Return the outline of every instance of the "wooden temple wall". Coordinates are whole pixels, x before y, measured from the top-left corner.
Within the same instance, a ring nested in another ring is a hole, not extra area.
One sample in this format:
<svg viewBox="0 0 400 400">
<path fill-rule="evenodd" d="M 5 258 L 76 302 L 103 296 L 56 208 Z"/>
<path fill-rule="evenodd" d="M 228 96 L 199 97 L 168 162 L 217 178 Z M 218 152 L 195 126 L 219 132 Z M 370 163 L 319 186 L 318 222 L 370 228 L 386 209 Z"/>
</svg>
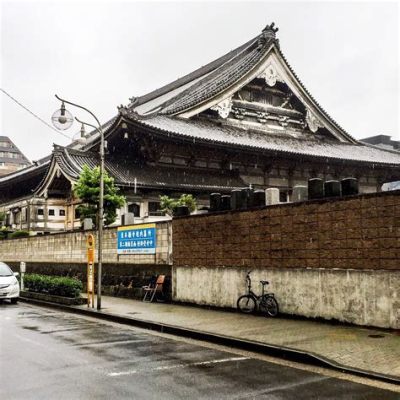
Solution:
<svg viewBox="0 0 400 400">
<path fill-rule="evenodd" d="M 264 279 L 271 281 L 269 289 L 276 294 L 282 313 L 338 320 L 363 325 L 400 328 L 400 192 L 386 192 L 333 200 L 325 200 L 286 204 L 245 211 L 232 211 L 173 219 L 173 298 L 178 301 L 222 307 L 236 307 L 236 299 L 246 291 L 245 276 L 248 270 L 253 270 L 253 290 L 260 292 L 259 280 Z"/>
</svg>

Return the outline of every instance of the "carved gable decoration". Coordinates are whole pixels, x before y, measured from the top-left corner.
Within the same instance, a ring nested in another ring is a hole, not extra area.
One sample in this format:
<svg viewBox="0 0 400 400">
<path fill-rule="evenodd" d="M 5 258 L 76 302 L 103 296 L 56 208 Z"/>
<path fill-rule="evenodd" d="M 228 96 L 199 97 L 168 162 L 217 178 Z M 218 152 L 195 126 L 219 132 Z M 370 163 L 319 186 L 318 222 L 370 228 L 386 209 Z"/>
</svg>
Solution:
<svg viewBox="0 0 400 400">
<path fill-rule="evenodd" d="M 267 85 L 271 87 L 275 86 L 276 82 L 279 81 L 283 82 L 282 78 L 279 75 L 276 70 L 275 66 L 271 63 L 265 69 L 258 77 L 259 78 L 264 79 Z"/>
<path fill-rule="evenodd" d="M 210 114 L 209 110 L 216 112 L 219 118 L 226 120 L 228 124 L 232 123 L 236 125 L 253 126 L 257 124 L 268 132 L 283 131 L 290 133 L 300 133 L 304 132 L 315 133 L 321 128 L 325 127 L 315 112 L 303 99 L 296 96 L 279 74 L 275 65 L 271 61 L 266 68 L 251 81 L 232 94 L 202 113 L 203 116 L 215 119 L 216 114 Z"/>
<path fill-rule="evenodd" d="M 306 118 L 306 108 L 293 93 L 278 75 L 273 64 L 271 62 L 268 67 L 260 74 L 247 84 L 228 97 L 216 104 L 212 106 L 201 115 L 215 119 L 217 113 L 219 118 L 226 120 L 228 124 L 234 121 L 238 123 L 246 125 L 255 123 L 261 125 L 267 130 L 279 130 L 286 129 L 302 131 L 307 127 Z M 216 112 L 210 114 L 209 110 Z"/>
<path fill-rule="evenodd" d="M 224 119 L 226 119 L 229 115 L 230 111 L 231 113 L 233 103 L 232 102 L 232 97 L 229 97 L 223 100 L 219 103 L 211 107 L 211 110 L 217 111 L 220 117 Z"/>
<path fill-rule="evenodd" d="M 307 109 L 306 116 L 306 121 L 310 131 L 314 133 L 318 131 L 318 129 L 323 127 L 323 126 L 316 116 L 309 110 L 311 109 Z"/>
</svg>

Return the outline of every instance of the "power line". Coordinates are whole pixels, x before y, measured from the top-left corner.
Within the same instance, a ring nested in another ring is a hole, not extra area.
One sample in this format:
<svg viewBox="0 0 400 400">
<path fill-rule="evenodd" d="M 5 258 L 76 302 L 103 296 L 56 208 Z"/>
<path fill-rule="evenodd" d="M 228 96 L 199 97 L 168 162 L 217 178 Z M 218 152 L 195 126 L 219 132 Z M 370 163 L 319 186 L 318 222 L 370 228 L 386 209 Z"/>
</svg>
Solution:
<svg viewBox="0 0 400 400">
<path fill-rule="evenodd" d="M 7 92 L 4 89 L 0 88 L 1 91 L 7 96 L 11 99 L 18 105 L 28 112 L 48 127 L 58 133 L 71 140 L 73 140 L 73 138 L 66 134 L 56 129 L 49 124 L 33 112 L 22 104 Z"/>
</svg>

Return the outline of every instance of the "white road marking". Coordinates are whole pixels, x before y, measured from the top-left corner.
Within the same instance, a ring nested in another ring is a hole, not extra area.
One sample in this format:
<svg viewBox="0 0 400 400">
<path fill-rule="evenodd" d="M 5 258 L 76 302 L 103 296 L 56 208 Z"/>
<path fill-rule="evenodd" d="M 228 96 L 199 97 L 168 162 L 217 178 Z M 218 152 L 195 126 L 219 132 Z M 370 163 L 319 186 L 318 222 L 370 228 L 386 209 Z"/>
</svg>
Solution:
<svg viewBox="0 0 400 400">
<path fill-rule="evenodd" d="M 232 357 L 230 358 L 206 361 L 196 362 L 195 363 L 179 364 L 165 366 L 161 366 L 153 368 L 146 370 L 147 369 L 139 370 L 132 370 L 117 372 L 108 373 L 107 375 L 111 377 L 116 377 L 120 376 L 133 375 L 142 372 L 161 371 L 173 369 L 197 366 L 216 364 L 228 362 L 241 361 L 251 359 L 248 357 Z"/>
<path fill-rule="evenodd" d="M 14 337 L 22 341 L 35 345 L 39 347 L 48 348 L 48 346 L 44 344 L 38 342 L 34 340 L 30 339 L 26 337 L 21 336 L 17 334 L 14 334 Z"/>
</svg>

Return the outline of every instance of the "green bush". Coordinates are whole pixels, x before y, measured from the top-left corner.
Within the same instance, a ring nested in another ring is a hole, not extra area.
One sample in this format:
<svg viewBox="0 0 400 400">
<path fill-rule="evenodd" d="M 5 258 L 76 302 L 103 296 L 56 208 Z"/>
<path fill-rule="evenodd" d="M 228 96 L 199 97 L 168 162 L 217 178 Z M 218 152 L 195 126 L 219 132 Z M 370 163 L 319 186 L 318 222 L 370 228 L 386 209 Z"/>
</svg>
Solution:
<svg viewBox="0 0 400 400">
<path fill-rule="evenodd" d="M 16 238 L 29 237 L 30 235 L 28 231 L 20 230 L 13 232 L 9 235 L 9 238 Z"/>
<path fill-rule="evenodd" d="M 26 274 L 24 277 L 24 287 L 28 289 L 33 292 L 47 293 L 51 295 L 55 295 L 64 297 L 75 298 L 79 297 L 81 292 L 83 288 L 82 282 L 77 279 L 68 277 L 49 276 L 45 275 L 33 274 Z"/>
</svg>

